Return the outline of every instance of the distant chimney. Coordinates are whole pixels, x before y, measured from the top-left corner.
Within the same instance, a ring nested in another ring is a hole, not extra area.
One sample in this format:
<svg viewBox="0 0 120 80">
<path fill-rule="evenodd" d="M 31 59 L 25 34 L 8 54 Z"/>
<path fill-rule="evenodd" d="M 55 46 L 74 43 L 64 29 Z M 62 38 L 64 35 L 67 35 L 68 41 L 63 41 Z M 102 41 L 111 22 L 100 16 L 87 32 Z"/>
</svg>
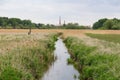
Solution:
<svg viewBox="0 0 120 80">
<path fill-rule="evenodd" d="M 61 16 L 59 16 L 59 26 L 61 26 Z"/>
<path fill-rule="evenodd" d="M 66 23 L 64 19 L 64 23 L 63 26 L 66 26 Z"/>
</svg>

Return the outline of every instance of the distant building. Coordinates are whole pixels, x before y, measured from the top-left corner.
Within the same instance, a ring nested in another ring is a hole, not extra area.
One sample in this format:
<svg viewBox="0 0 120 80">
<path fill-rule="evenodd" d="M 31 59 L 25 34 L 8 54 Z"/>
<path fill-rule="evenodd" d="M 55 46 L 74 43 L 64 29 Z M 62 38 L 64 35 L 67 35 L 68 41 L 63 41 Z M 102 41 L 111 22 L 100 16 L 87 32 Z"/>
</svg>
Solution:
<svg viewBox="0 0 120 80">
<path fill-rule="evenodd" d="M 66 23 L 64 19 L 64 23 L 63 26 L 66 26 Z"/>
<path fill-rule="evenodd" d="M 59 16 L 59 26 L 63 25 L 61 23 L 61 16 Z"/>
</svg>

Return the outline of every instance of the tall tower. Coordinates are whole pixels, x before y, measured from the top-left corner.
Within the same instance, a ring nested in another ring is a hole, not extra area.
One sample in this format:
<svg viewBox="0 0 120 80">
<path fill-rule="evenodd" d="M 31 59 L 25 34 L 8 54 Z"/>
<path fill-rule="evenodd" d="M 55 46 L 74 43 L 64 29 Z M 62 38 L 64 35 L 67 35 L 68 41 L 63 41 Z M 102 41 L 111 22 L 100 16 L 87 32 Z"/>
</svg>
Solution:
<svg viewBox="0 0 120 80">
<path fill-rule="evenodd" d="M 61 26 L 61 16 L 59 16 L 59 26 Z"/>
<path fill-rule="evenodd" d="M 63 26 L 66 26 L 66 23 L 64 19 L 64 23 Z"/>
</svg>

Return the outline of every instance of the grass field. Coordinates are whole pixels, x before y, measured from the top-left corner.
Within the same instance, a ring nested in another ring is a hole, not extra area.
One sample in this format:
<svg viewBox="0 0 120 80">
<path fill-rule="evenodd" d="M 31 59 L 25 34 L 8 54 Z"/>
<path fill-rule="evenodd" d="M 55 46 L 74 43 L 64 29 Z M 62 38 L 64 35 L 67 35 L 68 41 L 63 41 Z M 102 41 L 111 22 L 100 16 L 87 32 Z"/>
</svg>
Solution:
<svg viewBox="0 0 120 80">
<path fill-rule="evenodd" d="M 98 46 L 100 45 L 96 46 L 89 46 L 85 44 L 84 43 L 84 42 L 77 38 L 71 37 L 69 37 L 64 40 L 64 41 L 71 55 L 71 58 L 67 60 L 69 61 L 67 62 L 74 64 L 74 65 L 78 70 L 80 73 L 80 80 L 119 80 L 120 78 L 120 66 L 117 64 L 120 64 L 120 55 L 115 53 L 104 53 L 101 51 L 99 51 Z"/>
<path fill-rule="evenodd" d="M 119 80 L 120 78 L 120 68 L 119 64 L 120 60 L 120 54 L 119 56 L 120 50 L 120 46 L 119 42 L 120 38 L 119 39 L 120 31 L 118 30 L 78 30 L 52 29 L 45 29 L 39 30 L 33 29 L 31 35 L 27 35 L 27 34 L 29 30 L 25 29 L 26 30 L 18 29 L 0 29 L 0 75 L 0 80 L 27 80 L 33 80 L 40 79 L 43 75 L 44 73 L 49 67 L 54 60 L 53 56 L 54 44 L 56 40 L 57 36 L 50 36 L 52 35 L 60 32 L 64 34 L 61 36 L 65 39 L 66 47 L 67 45 L 69 52 L 71 53 L 71 57 L 72 58 L 67 61 L 72 62 L 79 71 L 81 73 L 81 77 L 79 77 L 83 80 Z M 86 33 L 91 33 L 87 35 L 86 37 Z M 109 43 L 112 41 L 114 43 Z M 73 38 L 68 38 L 68 37 L 72 37 Z M 106 36 L 110 35 L 109 36 L 109 37 Z M 117 44 L 115 43 L 118 42 Z"/>
<path fill-rule="evenodd" d="M 54 34 L 56 33 L 43 33 L 43 32 L 40 34 L 35 34 L 29 35 L 22 33 L 17 34 L 19 33 L 4 34 L 0 34 L 0 67 L 0 80 L 37 80 L 41 78 L 46 70 L 48 69 L 51 64 L 54 60 L 53 49 L 54 51 L 54 44 L 57 39 L 57 35 Z"/>
<path fill-rule="evenodd" d="M 93 38 L 95 38 L 103 40 L 110 41 L 108 42 L 120 43 L 120 34 L 90 34 L 88 33 L 87 35 Z"/>
<path fill-rule="evenodd" d="M 111 33 L 106 31 L 102 31 L 99 33 L 94 31 L 88 34 L 86 31 L 87 35 L 87 36 L 77 36 L 72 35 L 72 37 L 66 37 L 64 41 L 71 55 L 71 58 L 67 60 L 69 61 L 67 62 L 74 64 L 74 65 L 79 71 L 81 75 L 80 78 L 80 80 L 119 80 L 120 78 L 120 66 L 117 64 L 120 64 L 120 43 L 119 45 L 120 39 L 120 34 L 117 34 L 115 32 L 111 31 Z M 89 36 L 91 37 L 86 37 Z M 112 42 L 114 43 L 109 43 Z M 115 34 L 113 34 L 114 32 Z"/>
</svg>

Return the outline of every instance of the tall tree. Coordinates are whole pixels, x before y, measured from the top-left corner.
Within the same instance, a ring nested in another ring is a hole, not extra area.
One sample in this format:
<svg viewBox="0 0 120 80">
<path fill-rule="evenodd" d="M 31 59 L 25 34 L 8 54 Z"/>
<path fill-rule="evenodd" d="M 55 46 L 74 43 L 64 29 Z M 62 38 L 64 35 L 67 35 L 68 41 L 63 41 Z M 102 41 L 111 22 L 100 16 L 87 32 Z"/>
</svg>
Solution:
<svg viewBox="0 0 120 80">
<path fill-rule="evenodd" d="M 93 24 L 93 29 L 98 29 L 104 26 L 102 25 L 109 19 L 104 18 L 99 20 Z"/>
</svg>

